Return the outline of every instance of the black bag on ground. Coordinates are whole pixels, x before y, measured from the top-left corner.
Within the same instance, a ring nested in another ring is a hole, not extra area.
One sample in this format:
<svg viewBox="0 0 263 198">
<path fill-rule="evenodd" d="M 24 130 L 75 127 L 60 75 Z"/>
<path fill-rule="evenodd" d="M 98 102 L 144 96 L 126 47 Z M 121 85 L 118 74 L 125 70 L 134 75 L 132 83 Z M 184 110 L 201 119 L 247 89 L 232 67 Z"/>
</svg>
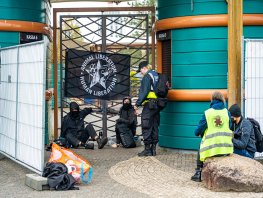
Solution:
<svg viewBox="0 0 263 198">
<path fill-rule="evenodd" d="M 259 123 L 255 119 L 251 118 L 246 118 L 252 123 L 253 127 L 255 136 L 255 141 L 257 152 L 263 152 L 263 135 L 262 135 Z"/>
<path fill-rule="evenodd" d="M 69 174 L 68 175 L 68 170 L 65 164 L 61 163 L 58 163 L 48 162 L 45 167 L 42 175 L 43 177 L 47 177 L 48 184 L 51 188 L 55 188 L 55 190 L 77 190 L 80 188 L 74 186 L 76 182 L 73 176 Z"/>
<path fill-rule="evenodd" d="M 117 125 L 117 129 L 119 132 L 121 140 L 123 147 L 128 148 L 132 148 L 136 147 L 136 144 L 133 137 L 132 131 L 128 128 L 126 124 L 122 123 L 121 123 Z"/>
</svg>

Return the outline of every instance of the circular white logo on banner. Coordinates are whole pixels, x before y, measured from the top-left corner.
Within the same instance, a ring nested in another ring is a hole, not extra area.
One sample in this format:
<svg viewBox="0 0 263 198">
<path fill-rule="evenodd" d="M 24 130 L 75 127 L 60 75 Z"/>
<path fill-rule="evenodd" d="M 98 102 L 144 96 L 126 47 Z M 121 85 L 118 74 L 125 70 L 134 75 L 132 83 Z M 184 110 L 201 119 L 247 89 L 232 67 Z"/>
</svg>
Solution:
<svg viewBox="0 0 263 198">
<path fill-rule="evenodd" d="M 82 64 L 81 68 L 81 72 L 80 81 L 84 90 L 89 94 L 92 95 L 101 97 L 106 95 L 110 93 L 114 88 L 116 84 L 117 80 L 117 74 L 116 76 L 117 71 L 116 67 L 113 61 L 107 56 L 103 54 L 93 54 L 88 56 Z"/>
</svg>

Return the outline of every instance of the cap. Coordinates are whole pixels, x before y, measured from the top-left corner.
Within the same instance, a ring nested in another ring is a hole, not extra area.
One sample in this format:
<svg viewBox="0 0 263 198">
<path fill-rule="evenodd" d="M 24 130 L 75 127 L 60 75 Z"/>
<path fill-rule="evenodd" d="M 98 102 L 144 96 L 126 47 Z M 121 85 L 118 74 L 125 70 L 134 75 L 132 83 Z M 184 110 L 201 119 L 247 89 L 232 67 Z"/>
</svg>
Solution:
<svg viewBox="0 0 263 198">
<path fill-rule="evenodd" d="M 147 61 L 144 61 L 140 62 L 140 63 L 138 67 L 137 73 L 139 73 L 141 69 L 142 68 L 147 66 L 148 64 L 148 62 Z"/>
<path fill-rule="evenodd" d="M 231 116 L 236 117 L 240 117 L 241 115 L 241 111 L 240 107 L 236 104 L 233 104 L 229 109 L 229 111 L 231 115 Z"/>
</svg>

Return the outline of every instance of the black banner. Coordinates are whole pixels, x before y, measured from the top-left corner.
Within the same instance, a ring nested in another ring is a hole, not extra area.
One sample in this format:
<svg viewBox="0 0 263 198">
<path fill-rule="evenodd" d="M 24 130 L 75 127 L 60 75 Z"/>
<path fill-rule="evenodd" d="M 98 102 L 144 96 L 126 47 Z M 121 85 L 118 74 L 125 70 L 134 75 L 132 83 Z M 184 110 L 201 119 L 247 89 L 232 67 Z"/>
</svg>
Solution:
<svg viewBox="0 0 263 198">
<path fill-rule="evenodd" d="M 65 96 L 68 97 L 84 98 L 97 99 L 114 100 L 121 99 L 125 96 L 128 96 L 130 91 L 130 55 L 115 54 L 96 52 L 83 51 L 74 49 L 69 49 L 66 53 L 65 86 Z"/>
</svg>

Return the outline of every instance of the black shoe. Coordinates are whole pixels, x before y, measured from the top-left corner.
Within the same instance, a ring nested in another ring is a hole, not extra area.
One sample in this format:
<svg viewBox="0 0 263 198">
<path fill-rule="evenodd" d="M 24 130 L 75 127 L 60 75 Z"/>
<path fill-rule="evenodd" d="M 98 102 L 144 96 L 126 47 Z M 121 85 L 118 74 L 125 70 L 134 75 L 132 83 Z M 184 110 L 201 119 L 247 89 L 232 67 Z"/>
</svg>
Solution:
<svg viewBox="0 0 263 198">
<path fill-rule="evenodd" d="M 99 150 L 100 149 L 101 149 L 105 146 L 108 141 L 108 140 L 107 136 L 106 138 L 101 138 L 103 139 L 99 138 L 97 140 Z"/>
<path fill-rule="evenodd" d="M 86 143 L 84 147 L 86 148 L 84 149 L 89 149 L 94 150 L 94 143 L 89 142 L 91 143 Z"/>
<path fill-rule="evenodd" d="M 191 180 L 197 182 L 201 182 L 201 170 L 196 170 L 195 174 L 191 177 Z"/>
<path fill-rule="evenodd" d="M 156 156 L 156 144 L 152 144 L 151 147 L 152 156 Z"/>
<path fill-rule="evenodd" d="M 150 145 L 145 145 L 145 148 L 142 152 L 138 153 L 139 158 L 140 157 L 147 156 L 152 156 L 152 151 Z"/>
</svg>

